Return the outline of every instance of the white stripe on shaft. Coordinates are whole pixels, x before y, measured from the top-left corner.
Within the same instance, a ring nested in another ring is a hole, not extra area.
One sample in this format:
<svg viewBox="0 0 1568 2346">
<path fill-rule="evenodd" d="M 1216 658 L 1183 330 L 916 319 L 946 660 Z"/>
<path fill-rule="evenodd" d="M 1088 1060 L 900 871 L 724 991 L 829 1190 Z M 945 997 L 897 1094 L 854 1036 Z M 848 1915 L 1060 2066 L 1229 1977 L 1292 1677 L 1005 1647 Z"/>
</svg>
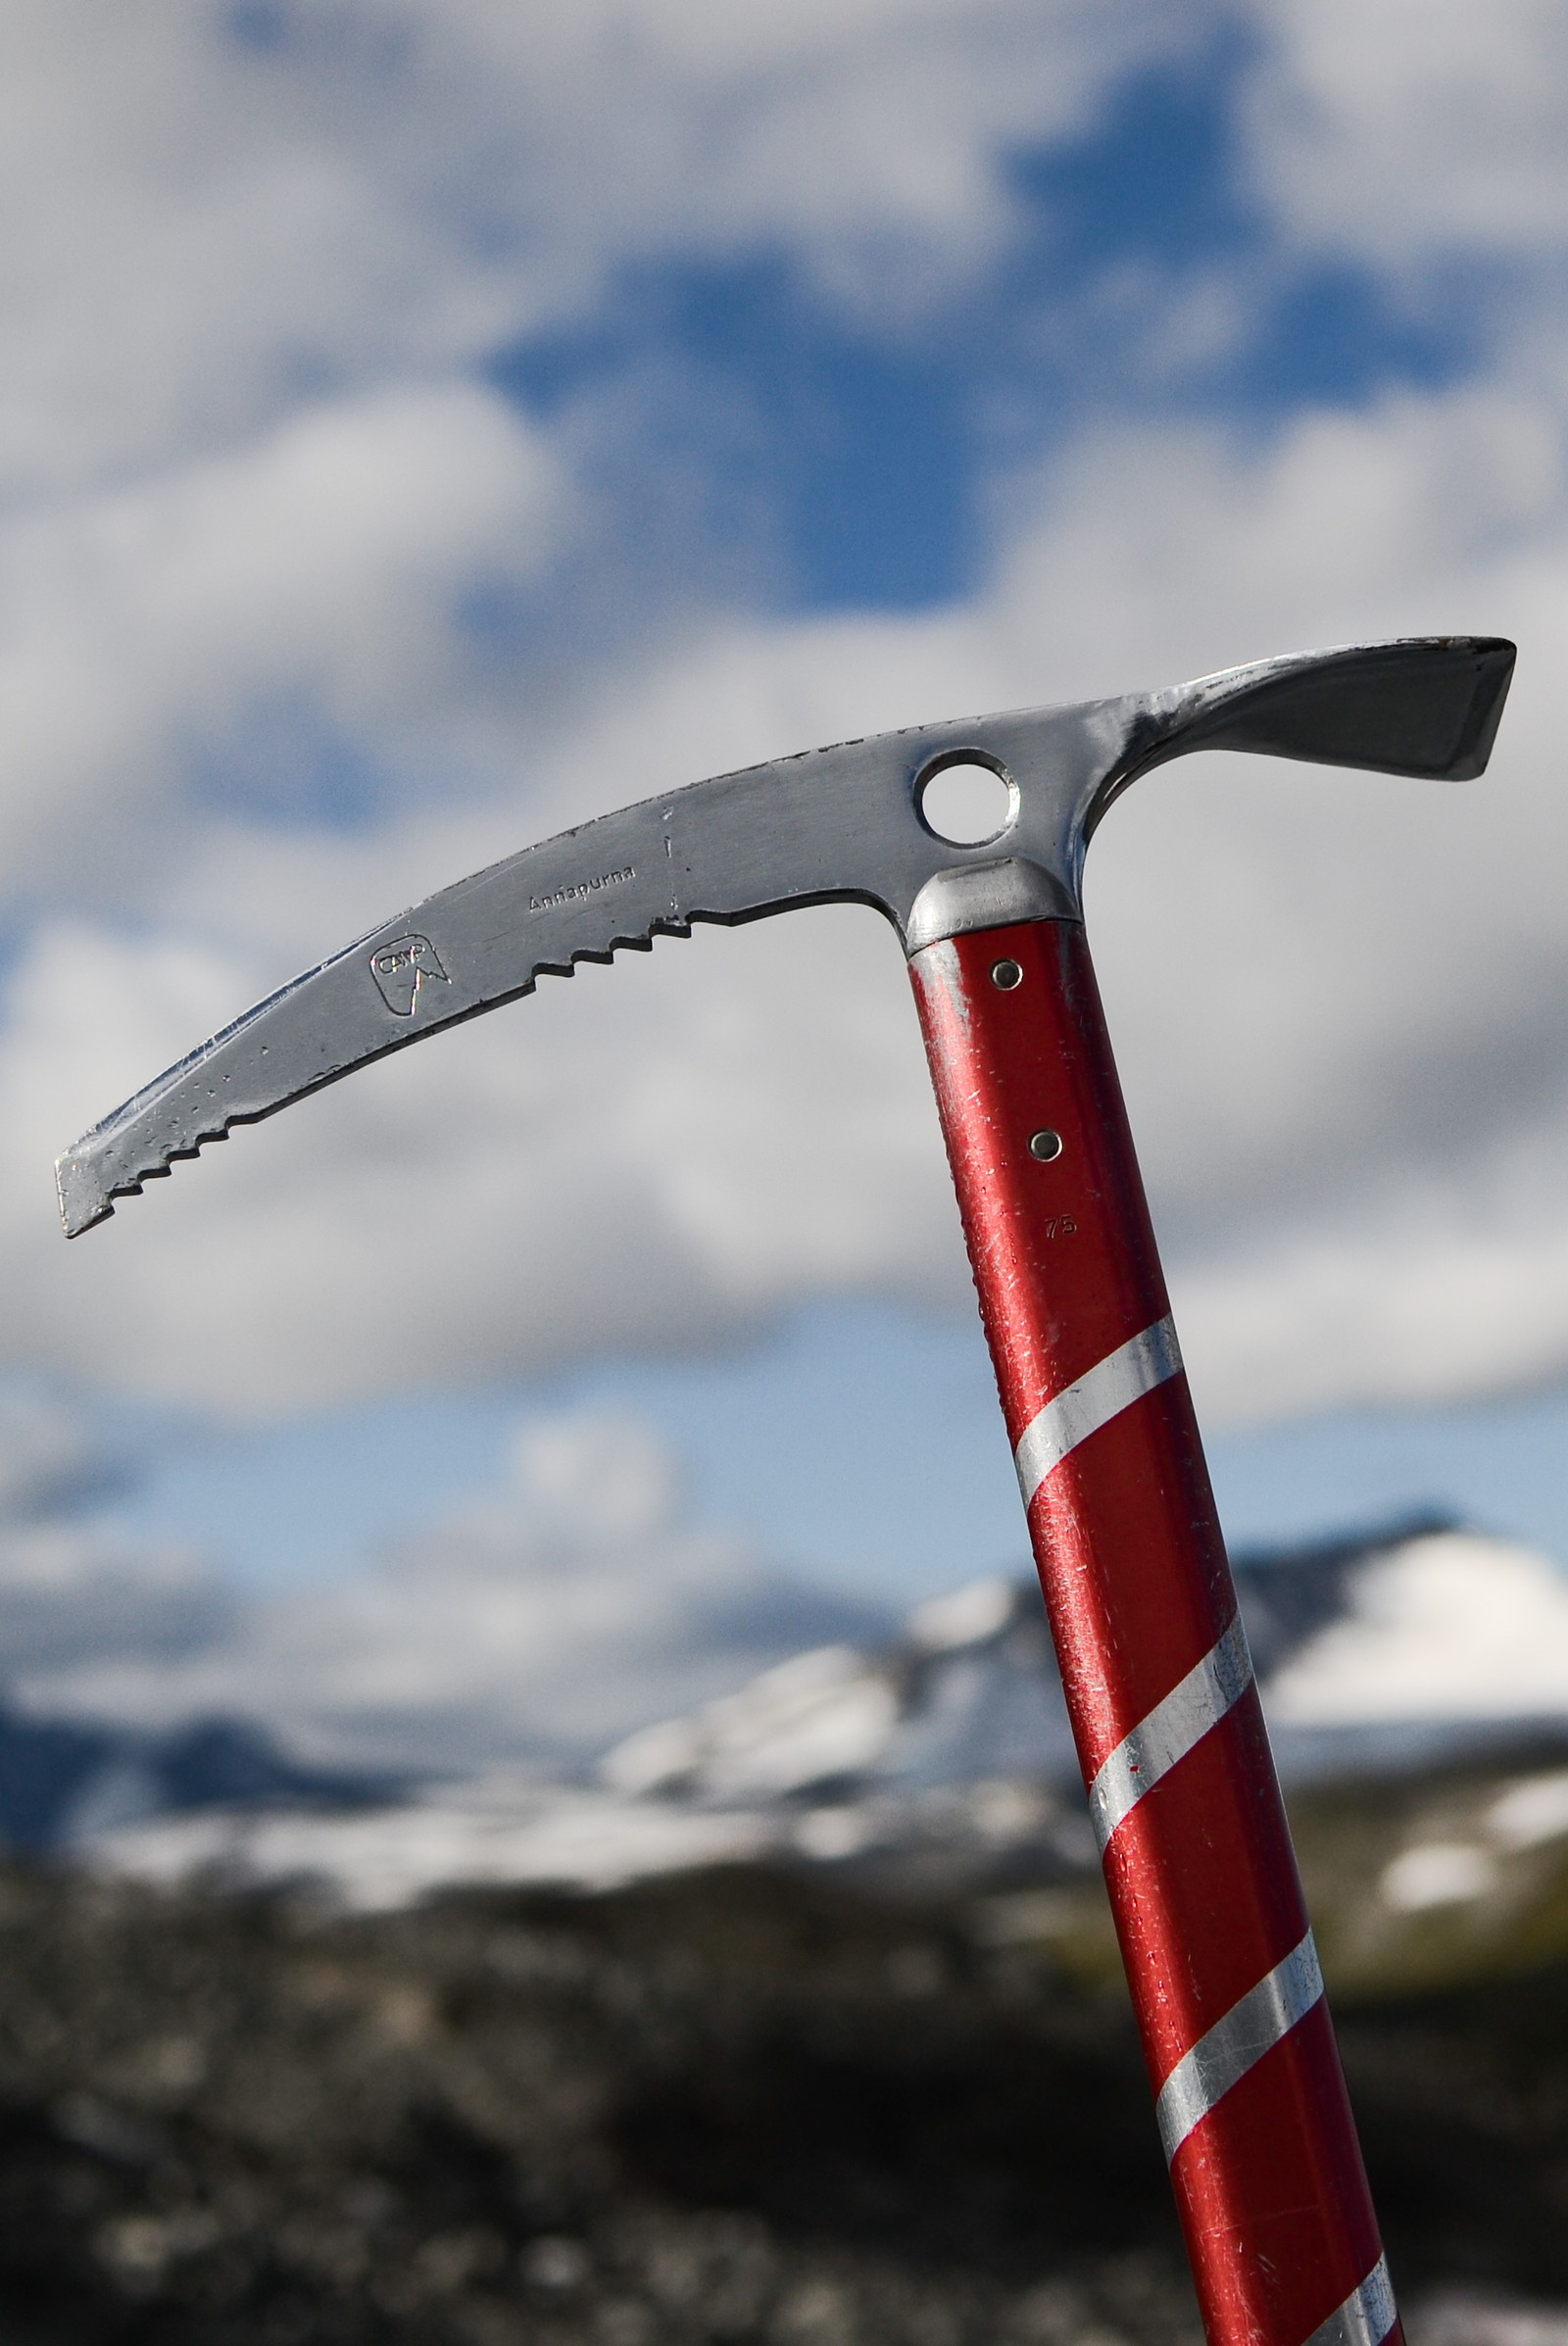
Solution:
<svg viewBox="0 0 1568 2346">
<path fill-rule="evenodd" d="M 1304 2342 L 1304 2346 L 1381 2346 L 1398 2316 L 1385 2260 L 1382 2256 L 1362 2283 Z"/>
<path fill-rule="evenodd" d="M 1160 1781 L 1229 1711 L 1252 1682 L 1252 1666 L 1239 1613 L 1214 1646 L 1128 1735 L 1102 1764 L 1089 1790 L 1090 1812 L 1102 1852 L 1120 1824 L 1153 1784 Z"/>
<path fill-rule="evenodd" d="M 1015 1466 L 1026 1508 L 1048 1477 L 1076 1446 L 1143 1395 L 1178 1373 L 1182 1365 L 1173 1320 L 1167 1316 L 1128 1342 L 1049 1401 L 1032 1420 L 1015 1447 Z"/>
<path fill-rule="evenodd" d="M 1156 2118 L 1167 2160 L 1172 2160 L 1185 2139 L 1230 2089 L 1308 2013 L 1323 1995 L 1324 1984 L 1310 1931 L 1291 1953 L 1250 1990 L 1185 2054 L 1166 2078 L 1156 2101 Z"/>
</svg>

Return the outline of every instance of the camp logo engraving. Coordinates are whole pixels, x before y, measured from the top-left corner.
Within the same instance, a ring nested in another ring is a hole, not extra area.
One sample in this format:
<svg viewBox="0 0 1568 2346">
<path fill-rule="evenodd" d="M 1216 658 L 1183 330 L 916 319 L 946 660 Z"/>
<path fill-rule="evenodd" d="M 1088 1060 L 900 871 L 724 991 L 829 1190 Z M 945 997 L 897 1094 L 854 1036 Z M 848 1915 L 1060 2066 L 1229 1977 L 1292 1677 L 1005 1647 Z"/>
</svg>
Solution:
<svg viewBox="0 0 1568 2346">
<path fill-rule="evenodd" d="M 450 984 L 450 980 L 429 939 L 413 933 L 376 950 L 370 959 L 371 972 L 388 1008 L 401 1017 L 414 1015 L 422 986 L 432 982 Z"/>
</svg>

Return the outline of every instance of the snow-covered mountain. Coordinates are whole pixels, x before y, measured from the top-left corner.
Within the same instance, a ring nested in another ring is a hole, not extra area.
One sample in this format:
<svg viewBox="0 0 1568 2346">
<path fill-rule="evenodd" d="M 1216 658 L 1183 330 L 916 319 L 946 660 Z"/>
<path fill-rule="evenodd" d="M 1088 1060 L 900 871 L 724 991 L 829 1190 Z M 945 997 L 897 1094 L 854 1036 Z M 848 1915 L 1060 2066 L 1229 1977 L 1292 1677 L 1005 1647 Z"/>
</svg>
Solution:
<svg viewBox="0 0 1568 2346">
<path fill-rule="evenodd" d="M 402 1799 L 335 1815 L 272 1800 L 76 1833 L 76 1841 L 106 1864 L 167 1879 L 215 1868 L 247 1882 L 314 1877 L 359 1904 L 394 1904 L 455 1882 L 612 1883 L 649 1873 L 765 1857 L 858 1867 L 929 1883 L 1045 1882 L 1079 1876 L 1095 1861 L 1057 1677 L 1035 1587 L 993 1577 L 918 1608 L 899 1637 L 881 1646 L 819 1645 L 759 1675 L 736 1691 L 613 1745 L 590 1786 L 501 1773 L 464 1784 L 430 1784 Z M 1287 1782 L 1405 1771 L 1516 1748 L 1568 1747 L 1568 1580 L 1549 1559 L 1512 1543 L 1431 1520 L 1366 1538 L 1240 1559 L 1236 1574 L 1271 1729 Z"/>
<path fill-rule="evenodd" d="M 1004 1778 L 1056 1779 L 1073 1769 L 1072 1747 L 1038 1589 L 995 1577 L 919 1607 L 898 1643 L 871 1652 L 840 1643 L 801 1654 L 691 1716 L 643 1731 L 612 1749 L 600 1766 L 605 1784 L 623 1792 L 673 1794 L 713 1802 L 748 1801 L 884 1784 L 910 1787 Z"/>
<path fill-rule="evenodd" d="M 1286 1780 L 1423 1762 L 1510 1739 L 1568 1732 L 1568 1579 L 1546 1558 L 1522 1546 L 1434 1521 L 1384 1535 L 1238 1559 L 1236 1581 L 1279 1761 Z M 1075 1757 L 1037 1589 L 994 1578 L 919 1608 L 899 1643 L 872 1653 L 838 1644 L 799 1656 L 688 1718 L 647 1730 L 621 1742 L 602 1763 L 604 1782 L 626 1792 L 684 1796 L 709 1803 L 1022 1778 L 1066 1784 L 1075 1780 Z"/>
</svg>

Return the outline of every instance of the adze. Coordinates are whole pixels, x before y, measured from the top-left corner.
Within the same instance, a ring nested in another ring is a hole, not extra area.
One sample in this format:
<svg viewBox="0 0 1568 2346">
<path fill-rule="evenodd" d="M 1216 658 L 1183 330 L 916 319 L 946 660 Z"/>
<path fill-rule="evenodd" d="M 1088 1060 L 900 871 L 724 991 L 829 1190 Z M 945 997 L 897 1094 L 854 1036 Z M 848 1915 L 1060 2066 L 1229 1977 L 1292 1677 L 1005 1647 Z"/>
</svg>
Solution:
<svg viewBox="0 0 1568 2346">
<path fill-rule="evenodd" d="M 783 758 L 631 806 L 533 847 L 432 897 L 272 995 L 129 1100 L 58 1160 L 66 1233 L 81 1233 L 175 1159 L 393 1051 L 532 990 L 538 977 L 707 922 L 733 924 L 830 900 L 865 903 L 889 917 L 906 947 L 953 1175 L 1171 2175 L 1211 2346 L 1380 2346 L 1399 2330 L 1226 1556 L 1084 935 L 1079 890 L 1085 846 L 1106 808 L 1138 776 L 1183 752 L 1217 747 L 1431 778 L 1471 779 L 1487 765 L 1515 653 L 1500 639 L 1448 636 L 1268 660 L 1164 692 L 913 728 Z M 1005 816 L 991 839 L 956 846 L 926 820 L 927 786 L 957 762 L 988 767 L 1005 787 Z"/>
</svg>

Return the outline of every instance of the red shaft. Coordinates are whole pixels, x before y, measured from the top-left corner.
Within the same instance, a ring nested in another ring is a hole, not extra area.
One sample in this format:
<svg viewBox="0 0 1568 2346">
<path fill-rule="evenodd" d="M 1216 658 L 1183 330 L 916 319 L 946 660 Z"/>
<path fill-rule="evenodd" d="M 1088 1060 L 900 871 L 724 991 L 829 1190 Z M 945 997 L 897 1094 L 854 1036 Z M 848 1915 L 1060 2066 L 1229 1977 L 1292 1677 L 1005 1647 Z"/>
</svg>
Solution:
<svg viewBox="0 0 1568 2346">
<path fill-rule="evenodd" d="M 1370 2346 L 1400 2336 L 1229 1569 L 1084 934 L 1073 921 L 1036 921 L 936 943 L 913 956 L 911 973 L 982 1311 L 1028 1512 L 1032 1540 L 1207 2336 L 1212 2346 Z"/>
</svg>

